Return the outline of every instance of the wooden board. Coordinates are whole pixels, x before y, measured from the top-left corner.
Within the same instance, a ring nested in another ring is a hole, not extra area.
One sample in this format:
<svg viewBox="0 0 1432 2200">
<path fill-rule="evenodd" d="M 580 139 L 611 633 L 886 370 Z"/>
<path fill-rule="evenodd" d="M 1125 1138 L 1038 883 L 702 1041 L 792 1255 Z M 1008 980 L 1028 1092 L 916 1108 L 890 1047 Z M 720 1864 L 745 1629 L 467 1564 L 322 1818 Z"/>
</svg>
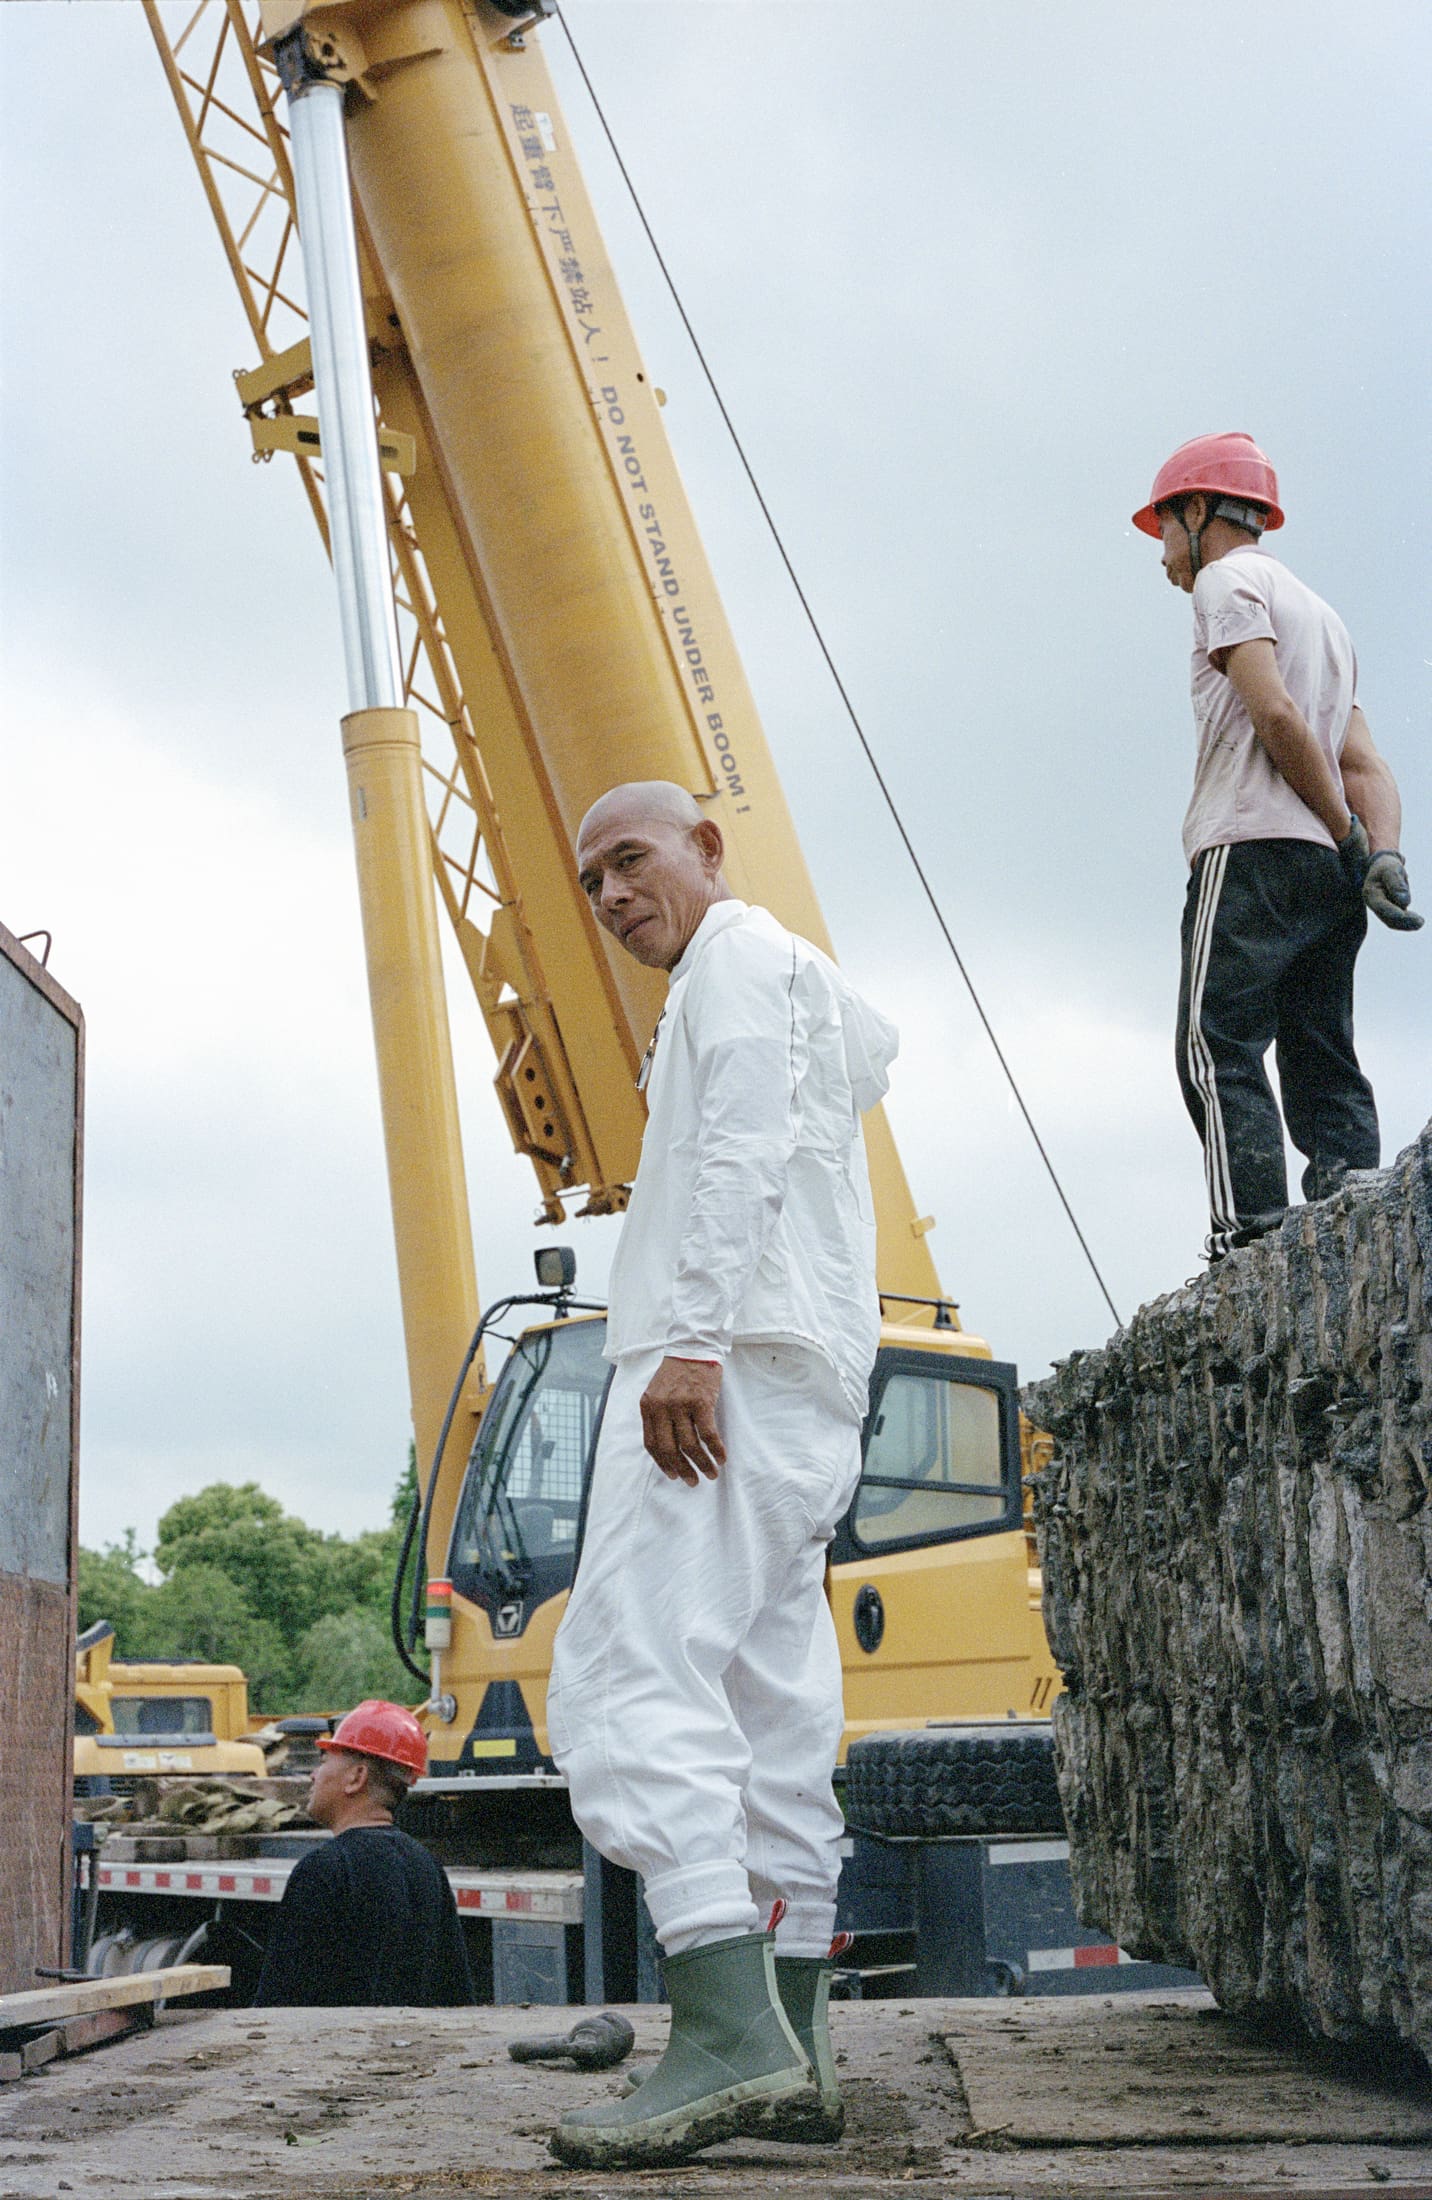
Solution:
<svg viewBox="0 0 1432 2200">
<path fill-rule="evenodd" d="M 62 2052 L 59 2032 L 48 2032 L 28 2039 L 13 2049 L 0 2053 L 0 2081 L 13 2082 L 31 2074 Z"/>
<path fill-rule="evenodd" d="M 125 2008 L 109 2008 L 71 2017 L 21 2039 L 15 2032 L 3 2036 L 20 2041 L 16 2047 L 0 2052 L 0 2081 L 13 2082 L 29 2075 L 50 2061 L 85 2052 L 153 2025 L 154 2006 L 146 2003 Z"/>
<path fill-rule="evenodd" d="M 1016 2005 L 959 2004 L 959 2022 L 941 2028 L 964 2085 L 977 2139 L 993 2137 L 1019 2147 L 1341 2143 L 1432 2143 L 1432 2095 L 1408 2083 L 1386 2082 L 1355 2068 L 1339 2069 L 1333 2054 L 1260 2040 L 1199 1996 L 1172 1997 L 1161 2006 L 1142 2005 L 1145 1997 L 1129 1995 L 1093 2010 L 1088 1997 L 1033 1999 Z"/>
<path fill-rule="evenodd" d="M 62 2020 L 96 2010 L 177 1999 L 228 1988 L 231 1974 L 228 1966 L 190 1964 L 144 1973 L 130 1974 L 0 1996 L 0 2032 Z"/>
</svg>

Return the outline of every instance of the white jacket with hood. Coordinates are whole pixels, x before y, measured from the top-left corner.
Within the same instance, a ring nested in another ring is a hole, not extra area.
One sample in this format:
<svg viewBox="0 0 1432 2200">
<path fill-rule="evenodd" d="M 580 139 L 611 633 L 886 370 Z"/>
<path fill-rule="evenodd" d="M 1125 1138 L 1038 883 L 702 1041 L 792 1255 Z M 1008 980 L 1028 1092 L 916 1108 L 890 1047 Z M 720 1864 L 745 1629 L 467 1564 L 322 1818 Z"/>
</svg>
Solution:
<svg viewBox="0 0 1432 2200">
<path fill-rule="evenodd" d="M 864 1416 L 879 1332 L 874 1219 L 860 1116 L 884 1095 L 899 1039 L 894 1027 L 861 999 L 830 960 L 758 907 L 730 898 L 712 905 L 673 971 L 646 1084 L 649 1114 L 638 1173 L 610 1275 L 607 1356 L 614 1361 L 642 1350 L 724 1362 L 734 1342 L 792 1342 L 815 1348 L 831 1362 L 854 1413 Z"/>
</svg>

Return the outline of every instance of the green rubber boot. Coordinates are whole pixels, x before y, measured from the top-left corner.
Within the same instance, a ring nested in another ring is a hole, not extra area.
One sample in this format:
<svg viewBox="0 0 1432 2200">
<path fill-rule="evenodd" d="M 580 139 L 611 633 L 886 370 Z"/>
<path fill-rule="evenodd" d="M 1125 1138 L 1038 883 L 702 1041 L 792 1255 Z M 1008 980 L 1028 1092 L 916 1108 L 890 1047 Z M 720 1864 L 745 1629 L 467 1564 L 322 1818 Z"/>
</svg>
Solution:
<svg viewBox="0 0 1432 2200">
<path fill-rule="evenodd" d="M 664 1961 L 663 1970 L 671 2008 L 671 2027 L 665 2054 L 636 2092 L 567 2115 L 550 2138 L 550 2150 L 566 2165 L 598 2169 L 672 2165 L 711 2145 L 738 2136 L 777 2137 L 820 2116 L 820 2092 L 806 2054 L 783 2011 L 775 1980 L 772 1935 L 736 1935 Z"/>
<path fill-rule="evenodd" d="M 839 2091 L 835 2061 L 828 2025 L 828 2001 L 835 1966 L 826 1958 L 788 1957 L 777 1955 L 774 1960 L 777 1988 L 785 2014 L 812 2067 L 819 2090 L 819 2109 L 813 2116 L 808 2108 L 791 2120 L 790 2128 L 778 2134 L 799 2143 L 833 2143 L 841 2138 L 844 2126 L 844 2107 Z"/>
<path fill-rule="evenodd" d="M 771 2127 L 766 2134 L 796 2143 L 831 2144 L 843 2136 L 844 2116 L 828 2022 L 828 2001 L 835 1966 L 828 1959 L 774 1956 L 774 1968 L 778 1994 L 786 2016 L 814 2072 L 819 2089 L 819 2106 L 813 2109 L 808 2099 L 780 2117 L 780 2128 Z M 623 2094 L 634 2094 L 645 2081 L 642 2075 L 630 2074 L 622 2083 Z"/>
</svg>

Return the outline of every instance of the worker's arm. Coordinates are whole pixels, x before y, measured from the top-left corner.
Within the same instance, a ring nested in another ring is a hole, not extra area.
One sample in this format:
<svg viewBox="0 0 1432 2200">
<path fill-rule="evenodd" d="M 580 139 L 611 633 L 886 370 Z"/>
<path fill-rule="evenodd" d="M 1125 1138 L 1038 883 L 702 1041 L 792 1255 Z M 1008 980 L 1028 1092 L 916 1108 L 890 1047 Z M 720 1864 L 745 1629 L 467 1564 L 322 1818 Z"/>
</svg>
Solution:
<svg viewBox="0 0 1432 2200">
<path fill-rule="evenodd" d="M 645 1447 L 664 1473 L 695 1487 L 701 1475 L 713 1480 L 726 1457 L 716 1424 L 722 1365 L 731 1345 L 736 1319 L 784 1203 L 794 1140 L 794 1076 L 800 1050 L 794 972 L 782 972 L 767 947 L 726 937 L 707 950 L 716 960 L 701 974 L 701 993 L 688 1012 L 696 1050 L 696 1170 L 674 1281 L 667 1354 L 641 1401 Z"/>
<path fill-rule="evenodd" d="M 1354 706 L 1339 762 L 1348 804 L 1366 828 L 1369 846 L 1368 862 L 1361 886 L 1364 901 L 1387 927 L 1404 931 L 1420 929 L 1424 919 L 1410 908 L 1411 892 L 1405 864 L 1398 847 L 1401 829 L 1400 795 L 1392 771 L 1376 750 L 1362 709 Z"/>
<path fill-rule="evenodd" d="M 1323 824 L 1337 844 L 1346 840 L 1352 827 L 1349 803 L 1311 729 L 1287 690 L 1277 666 L 1274 643 L 1261 637 L 1209 652 L 1216 669 L 1224 672 L 1245 706 L 1259 742 L 1284 780 Z"/>
<path fill-rule="evenodd" d="M 1396 850 L 1400 845 L 1401 809 L 1399 792 L 1391 770 L 1375 748 L 1365 716 L 1359 707 L 1354 705 L 1339 762 L 1347 804 L 1364 823 L 1372 850 Z"/>
</svg>

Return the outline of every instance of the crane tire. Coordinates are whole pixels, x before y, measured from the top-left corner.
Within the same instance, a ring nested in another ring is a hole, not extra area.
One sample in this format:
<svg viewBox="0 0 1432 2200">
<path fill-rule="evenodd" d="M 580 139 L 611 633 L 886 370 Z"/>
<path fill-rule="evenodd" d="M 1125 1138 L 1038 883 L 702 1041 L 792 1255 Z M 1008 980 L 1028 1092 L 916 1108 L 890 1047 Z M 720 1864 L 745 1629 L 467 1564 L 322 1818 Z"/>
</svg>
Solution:
<svg viewBox="0 0 1432 2200">
<path fill-rule="evenodd" d="M 897 1837 L 1010 1834 L 1065 1834 L 1056 1780 L 1051 1726 L 1046 1722 L 1022 1722 L 1008 1726 L 934 1727 L 862 1738 L 850 1745 L 844 1794 L 846 1818 L 853 1830 Z"/>
</svg>

